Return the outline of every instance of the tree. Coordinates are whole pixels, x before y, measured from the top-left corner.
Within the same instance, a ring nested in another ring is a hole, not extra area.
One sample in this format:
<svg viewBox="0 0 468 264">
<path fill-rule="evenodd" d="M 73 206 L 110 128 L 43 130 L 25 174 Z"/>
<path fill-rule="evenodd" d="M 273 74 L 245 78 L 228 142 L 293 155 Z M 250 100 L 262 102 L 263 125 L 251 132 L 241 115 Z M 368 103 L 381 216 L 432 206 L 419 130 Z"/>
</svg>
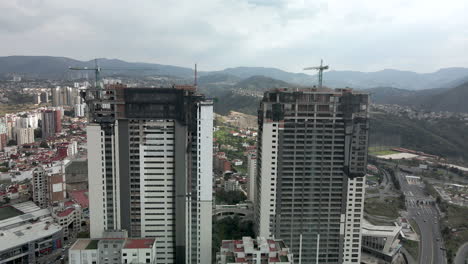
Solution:
<svg viewBox="0 0 468 264">
<path fill-rule="evenodd" d="M 7 146 L 12 146 L 17 145 L 17 141 L 15 140 L 9 140 L 7 144 Z"/>
<path fill-rule="evenodd" d="M 42 132 L 41 128 L 38 128 L 34 130 L 34 137 L 37 138 L 42 138 Z"/>
<path fill-rule="evenodd" d="M 74 114 L 74 109 L 70 109 L 72 110 L 65 110 L 64 113 L 65 116 L 74 117 L 75 113 Z"/>
<path fill-rule="evenodd" d="M 237 204 L 246 200 L 247 198 L 243 192 L 239 191 L 230 191 L 226 192 L 225 190 L 221 190 L 215 193 L 216 202 L 218 203 L 222 203 L 226 204 L 233 205 Z"/>
<path fill-rule="evenodd" d="M 42 141 L 40 144 L 40 147 L 43 148 L 49 148 L 49 146 L 46 141 Z"/>
<path fill-rule="evenodd" d="M 244 236 L 256 237 L 253 230 L 253 223 L 250 221 L 240 219 L 237 215 L 233 217 L 227 217 L 218 221 L 213 220 L 213 240 L 212 249 L 214 253 L 218 252 L 221 245 L 221 240 L 232 239 L 240 239 Z"/>
</svg>

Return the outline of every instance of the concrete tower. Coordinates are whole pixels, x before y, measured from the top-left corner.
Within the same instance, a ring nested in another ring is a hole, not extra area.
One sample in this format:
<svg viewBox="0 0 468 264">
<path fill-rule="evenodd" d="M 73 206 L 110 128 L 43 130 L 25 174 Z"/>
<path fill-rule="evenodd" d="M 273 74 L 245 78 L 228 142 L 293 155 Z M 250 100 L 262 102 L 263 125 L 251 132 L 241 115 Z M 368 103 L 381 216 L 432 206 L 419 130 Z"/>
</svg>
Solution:
<svg viewBox="0 0 468 264">
<path fill-rule="evenodd" d="M 258 236 L 281 238 L 290 246 L 297 262 L 300 255 L 303 263 L 316 263 L 318 251 L 318 263 L 360 263 L 361 236 L 360 232 L 364 206 L 364 191 L 367 157 L 368 135 L 368 110 L 369 98 L 367 94 L 355 92 L 349 89 L 317 89 L 279 89 L 266 92 L 260 105 L 259 118 L 259 132 L 255 210 L 255 228 Z M 302 242 L 302 252 L 299 251 Z"/>
<path fill-rule="evenodd" d="M 114 229 L 126 229 L 131 237 L 157 237 L 157 263 L 211 263 L 212 215 L 212 153 L 213 103 L 195 92 L 194 87 L 184 86 L 169 88 L 127 88 L 121 85 L 110 85 L 103 91 L 98 91 L 94 95 L 95 100 L 89 101 L 90 123 L 87 130 L 88 142 L 88 167 L 90 197 L 91 237 L 95 238 L 102 237 L 104 231 Z"/>
</svg>

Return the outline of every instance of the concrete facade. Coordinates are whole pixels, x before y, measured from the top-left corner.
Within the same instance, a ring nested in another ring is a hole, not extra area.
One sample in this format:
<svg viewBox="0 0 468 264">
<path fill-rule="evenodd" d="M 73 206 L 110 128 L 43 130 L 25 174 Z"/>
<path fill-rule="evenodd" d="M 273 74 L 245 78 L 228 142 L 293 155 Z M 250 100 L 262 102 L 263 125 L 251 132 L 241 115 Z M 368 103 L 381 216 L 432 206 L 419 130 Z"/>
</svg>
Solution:
<svg viewBox="0 0 468 264">
<path fill-rule="evenodd" d="M 248 154 L 247 159 L 247 174 L 248 179 L 247 184 L 247 189 L 248 199 L 253 203 L 255 203 L 255 183 L 257 176 L 257 157 L 256 152 L 252 152 Z"/>
<path fill-rule="evenodd" d="M 114 98 L 110 104 L 102 105 L 106 113 L 101 115 L 95 110 L 97 105 L 89 105 L 92 121 L 88 127 L 88 169 L 90 192 L 90 201 L 104 201 L 90 204 L 91 230 L 91 238 L 101 237 L 106 229 L 127 229 L 131 237 L 157 237 L 158 263 L 211 263 L 212 151 L 213 107 L 212 101 L 194 93 L 192 89 L 165 88 L 127 88 L 121 85 L 111 85 L 106 90 L 106 96 Z"/>
<path fill-rule="evenodd" d="M 69 254 L 69 264 L 92 264 L 90 263 L 100 264 L 129 263 L 143 263 L 158 264 L 157 260 L 156 239 L 140 238 L 127 238 L 126 236 L 120 237 L 111 236 L 97 239 L 79 239 L 70 247 Z"/>
<path fill-rule="evenodd" d="M 376 258 L 385 263 L 394 263 L 398 254 L 400 251 L 402 246 L 399 238 L 402 227 L 397 225 L 393 226 L 376 226 L 371 224 L 364 220 L 363 222 L 362 235 L 362 251 Z"/>
<path fill-rule="evenodd" d="M 278 239 L 269 239 L 261 237 L 257 237 L 257 239 L 253 239 L 249 237 L 243 237 L 242 240 L 223 240 L 220 251 L 217 255 L 217 264 L 231 264 L 237 263 L 242 264 L 247 263 L 266 264 L 270 263 L 281 264 L 293 264 L 293 257 L 289 249 L 283 241 Z"/>
<path fill-rule="evenodd" d="M 314 263 L 317 259 L 317 248 L 319 253 L 318 258 L 319 263 L 360 263 L 361 235 L 360 231 L 364 204 L 364 188 L 367 160 L 368 128 L 368 109 L 369 99 L 367 94 L 358 93 L 348 89 L 312 89 L 279 89 L 266 92 L 261 103 L 259 114 L 259 137 L 255 207 L 255 230 L 257 235 L 282 239 L 288 244 L 297 260 L 300 255 L 303 263 Z"/>
<path fill-rule="evenodd" d="M 34 142 L 34 129 L 32 128 L 17 128 L 16 130 L 17 144 L 20 145 L 32 143 Z"/>
<path fill-rule="evenodd" d="M 41 263 L 49 255 L 62 248 L 63 240 L 63 235 L 61 226 L 55 223 L 48 209 L 41 209 L 32 202 L 25 202 L 13 206 L 18 215 L 0 221 L 0 263 Z"/>
<path fill-rule="evenodd" d="M 54 168 L 50 168 L 38 167 L 34 169 L 33 174 L 32 184 L 33 190 L 33 200 L 36 204 L 42 208 L 46 208 L 53 204 L 57 204 L 65 200 L 66 196 L 66 182 L 64 170 L 61 164 Z"/>
</svg>

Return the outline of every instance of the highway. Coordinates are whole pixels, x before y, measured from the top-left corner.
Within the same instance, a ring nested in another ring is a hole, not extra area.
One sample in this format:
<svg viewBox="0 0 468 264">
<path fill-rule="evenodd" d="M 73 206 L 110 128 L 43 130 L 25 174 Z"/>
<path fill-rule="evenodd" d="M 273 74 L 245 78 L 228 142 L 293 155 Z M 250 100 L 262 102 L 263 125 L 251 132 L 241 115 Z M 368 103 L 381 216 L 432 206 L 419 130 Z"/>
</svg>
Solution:
<svg viewBox="0 0 468 264">
<path fill-rule="evenodd" d="M 443 241 L 441 236 L 439 223 L 440 221 L 440 217 L 433 200 L 425 194 L 421 185 L 413 184 L 408 184 L 405 178 L 405 174 L 400 172 L 396 172 L 401 187 L 401 191 L 405 194 L 405 201 L 408 213 L 408 218 L 414 219 L 418 226 L 421 234 L 420 253 L 419 264 L 446 264 L 445 251 Z"/>
</svg>

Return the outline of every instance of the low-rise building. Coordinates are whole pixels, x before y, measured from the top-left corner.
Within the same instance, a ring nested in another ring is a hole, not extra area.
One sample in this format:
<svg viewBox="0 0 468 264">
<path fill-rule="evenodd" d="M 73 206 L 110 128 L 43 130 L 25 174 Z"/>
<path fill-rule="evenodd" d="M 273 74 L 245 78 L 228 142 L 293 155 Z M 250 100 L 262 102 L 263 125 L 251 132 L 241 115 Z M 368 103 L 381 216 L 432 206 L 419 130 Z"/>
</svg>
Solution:
<svg viewBox="0 0 468 264">
<path fill-rule="evenodd" d="M 293 264 L 293 256 L 289 249 L 282 240 L 276 239 L 269 239 L 261 237 L 254 239 L 250 237 L 243 237 L 242 240 L 223 240 L 220 251 L 217 255 L 217 263 L 221 264 L 240 263 L 244 264 L 251 263 L 259 263 L 266 264 L 270 263 L 281 264 Z"/>
<path fill-rule="evenodd" d="M 105 238 L 95 239 L 79 239 L 69 248 L 69 263 L 74 264 L 97 263 L 95 264 L 130 263 L 156 263 L 156 240 L 153 238 L 128 238 L 126 231 L 111 231 L 104 234 Z"/>
<path fill-rule="evenodd" d="M 0 263 L 38 263 L 49 255 L 53 254 L 58 249 L 62 247 L 63 237 L 62 229 L 60 225 L 56 224 L 50 214 L 49 210 L 40 208 L 31 202 L 26 202 L 10 206 L 6 206 L 0 208 L 0 241 Z M 2 218 L 5 216 L 11 216 L 7 218 Z"/>
<path fill-rule="evenodd" d="M 398 225 L 392 226 L 376 226 L 371 224 L 365 220 L 363 220 L 362 231 L 362 252 L 366 254 L 376 258 L 387 263 L 394 263 L 397 256 L 400 251 L 401 247 L 400 239 L 399 238 L 402 227 Z"/>
<path fill-rule="evenodd" d="M 65 173 L 61 171 L 59 172 L 54 171 L 52 167 L 45 168 L 39 167 L 34 170 L 33 175 L 33 179 L 32 183 L 33 189 L 33 201 L 42 208 L 46 208 L 50 205 L 64 201 L 66 197 L 66 190 Z"/>
<path fill-rule="evenodd" d="M 233 164 L 236 166 L 242 166 L 243 165 L 243 161 L 239 159 L 235 159 L 234 161 L 233 159 Z"/>
<path fill-rule="evenodd" d="M 407 179 L 405 180 L 409 183 L 407 184 L 414 184 L 416 185 L 421 184 L 421 177 L 417 176 L 408 175 L 404 177 Z"/>
<path fill-rule="evenodd" d="M 235 179 L 228 179 L 225 183 L 224 188 L 226 192 L 231 191 L 235 191 L 239 190 L 240 186 L 238 181 Z"/>
<path fill-rule="evenodd" d="M 76 203 L 70 201 L 70 202 L 61 203 L 60 205 L 52 208 L 52 216 L 63 229 L 63 234 L 64 240 L 68 240 L 76 237 L 81 230 L 82 216 L 82 210 L 80 205 Z"/>
</svg>

